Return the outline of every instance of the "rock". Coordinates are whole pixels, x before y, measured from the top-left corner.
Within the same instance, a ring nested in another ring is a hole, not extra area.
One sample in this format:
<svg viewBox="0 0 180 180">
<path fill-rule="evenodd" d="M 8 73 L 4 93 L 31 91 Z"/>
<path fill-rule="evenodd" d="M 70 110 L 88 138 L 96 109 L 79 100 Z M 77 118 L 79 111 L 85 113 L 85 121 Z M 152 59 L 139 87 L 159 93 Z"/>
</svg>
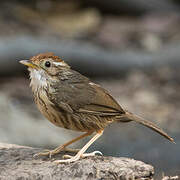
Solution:
<svg viewBox="0 0 180 180">
<path fill-rule="evenodd" d="M 67 180 L 74 179 L 120 179 L 124 180 L 129 179 L 153 179 L 154 172 L 154 168 L 152 166 L 136 160 L 122 157 L 108 157 L 98 156 L 86 158 L 73 163 L 67 164 L 57 164 L 52 161 L 60 159 L 63 153 L 60 154 L 53 157 L 53 159 L 49 159 L 48 157 L 39 157 L 35 159 L 33 158 L 33 154 L 43 150 L 29 147 L 0 143 L 0 179 L 22 179 L 20 180 L 41 179 L 45 180 L 48 179 L 69 179 Z"/>
</svg>

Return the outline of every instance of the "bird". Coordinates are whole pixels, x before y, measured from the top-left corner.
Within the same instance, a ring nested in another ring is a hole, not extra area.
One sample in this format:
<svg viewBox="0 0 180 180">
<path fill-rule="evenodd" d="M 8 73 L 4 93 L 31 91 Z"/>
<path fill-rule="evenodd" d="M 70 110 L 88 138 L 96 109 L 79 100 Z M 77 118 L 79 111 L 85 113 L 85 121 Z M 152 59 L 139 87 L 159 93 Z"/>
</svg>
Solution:
<svg viewBox="0 0 180 180">
<path fill-rule="evenodd" d="M 71 130 L 82 132 L 83 134 L 60 146 L 53 150 L 45 151 L 36 154 L 33 156 L 48 156 L 50 157 L 62 151 L 78 152 L 74 156 L 64 155 L 64 159 L 56 160 L 55 163 L 71 163 L 85 157 L 94 156 L 102 153 L 99 151 L 95 151 L 87 154 L 86 151 L 98 138 L 102 136 L 105 128 L 110 124 L 116 122 L 117 124 L 134 121 L 155 131 L 170 141 L 174 142 L 173 138 L 156 125 L 155 124 L 128 111 L 122 108 L 120 104 L 110 95 L 110 93 L 99 85 L 93 82 L 85 76 L 74 70 L 64 61 L 60 57 L 56 56 L 51 52 L 46 52 L 34 56 L 27 60 L 21 60 L 20 63 L 27 66 L 30 73 L 30 84 L 33 94 L 35 103 L 40 111 L 50 122 L 59 127 Z M 68 149 L 67 146 L 84 138 L 93 134 L 93 137 L 79 150 Z"/>
</svg>

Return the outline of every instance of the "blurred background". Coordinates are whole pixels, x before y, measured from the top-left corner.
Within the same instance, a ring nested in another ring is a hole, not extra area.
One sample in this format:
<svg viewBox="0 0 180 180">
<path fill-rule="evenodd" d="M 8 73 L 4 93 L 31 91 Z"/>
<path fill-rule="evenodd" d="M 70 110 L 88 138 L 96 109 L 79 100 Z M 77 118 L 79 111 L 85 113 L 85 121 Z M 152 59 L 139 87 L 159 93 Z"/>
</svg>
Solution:
<svg viewBox="0 0 180 180">
<path fill-rule="evenodd" d="M 34 55 L 44 52 L 52 52 L 61 57 L 72 66 L 72 68 L 87 76 L 107 89 L 124 108 L 156 123 L 172 136 L 176 140 L 176 145 L 169 142 L 157 134 L 146 128 L 134 123 L 125 123 L 112 125 L 105 130 L 104 135 L 89 148 L 89 151 L 100 150 L 105 156 L 122 156 L 144 161 L 153 165 L 156 171 L 156 177 L 164 175 L 180 175 L 180 72 L 180 5 L 179 1 L 171 0 L 104 0 L 67 0 L 33 0 L 29 1 L 25 0 L 3 1 L 0 2 L 0 142 L 11 143 L 36 147 L 51 148 L 55 147 L 80 134 L 79 133 L 59 128 L 56 127 L 44 118 L 37 109 L 33 101 L 32 93 L 29 84 L 28 73 L 25 67 L 18 63 L 19 60 L 27 59 Z M 88 138 L 72 146 L 77 148 L 82 146 L 88 139 Z"/>
</svg>

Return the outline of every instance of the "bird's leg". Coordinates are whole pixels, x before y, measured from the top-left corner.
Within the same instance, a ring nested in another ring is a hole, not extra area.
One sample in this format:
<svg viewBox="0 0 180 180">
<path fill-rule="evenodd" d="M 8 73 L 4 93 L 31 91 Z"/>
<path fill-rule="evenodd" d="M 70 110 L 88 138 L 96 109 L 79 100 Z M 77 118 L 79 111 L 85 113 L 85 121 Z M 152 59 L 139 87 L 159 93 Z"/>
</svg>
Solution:
<svg viewBox="0 0 180 180">
<path fill-rule="evenodd" d="M 68 163 L 76 161 L 80 159 L 81 158 L 87 157 L 89 156 L 93 156 L 97 153 L 103 154 L 98 151 L 95 151 L 91 153 L 86 153 L 88 154 L 84 153 L 87 149 L 88 149 L 90 145 L 94 142 L 103 134 L 103 130 L 99 130 L 101 131 L 98 131 L 88 143 L 74 156 L 65 155 L 64 157 L 66 158 L 70 158 L 71 159 L 61 160 L 57 160 L 54 162 L 59 163 Z"/>
<path fill-rule="evenodd" d="M 46 150 L 42 152 L 36 154 L 32 157 L 45 156 L 49 156 L 50 158 L 54 155 L 62 151 L 74 152 L 78 152 L 79 150 L 80 149 L 76 149 L 66 148 L 67 146 L 83 138 L 92 134 L 93 132 L 94 131 L 90 131 L 86 133 L 73 139 L 70 141 L 62 145 L 61 145 L 53 150 Z"/>
</svg>

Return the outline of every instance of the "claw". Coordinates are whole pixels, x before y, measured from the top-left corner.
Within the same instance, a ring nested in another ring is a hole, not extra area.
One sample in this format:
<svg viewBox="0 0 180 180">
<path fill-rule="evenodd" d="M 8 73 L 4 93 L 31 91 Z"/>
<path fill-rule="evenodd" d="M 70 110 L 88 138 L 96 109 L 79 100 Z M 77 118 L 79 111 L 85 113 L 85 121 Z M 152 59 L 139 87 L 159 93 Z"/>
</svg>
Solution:
<svg viewBox="0 0 180 180">
<path fill-rule="evenodd" d="M 78 149 L 65 148 L 62 146 L 60 147 L 59 147 L 53 150 L 45 150 L 42 152 L 38 153 L 32 156 L 35 158 L 39 157 L 40 156 L 49 156 L 50 160 L 51 159 L 53 155 L 57 154 L 62 151 L 71 152 L 77 152 L 80 150 Z"/>
<path fill-rule="evenodd" d="M 69 155 L 65 155 L 62 157 L 66 160 L 59 160 L 53 161 L 58 164 L 61 163 L 69 163 L 74 162 L 80 159 L 81 158 L 90 157 L 91 156 L 95 156 L 97 154 L 104 155 L 99 151 L 93 151 L 95 152 L 81 154 L 77 154 L 74 156 Z"/>
<path fill-rule="evenodd" d="M 49 155 L 50 151 L 51 150 L 44 150 L 43 152 L 37 153 L 33 155 L 33 158 L 36 158 L 40 156 L 45 156 Z"/>
<path fill-rule="evenodd" d="M 63 159 L 69 159 L 73 157 L 74 156 L 68 155 L 63 155 L 63 157 L 62 155 Z"/>
<path fill-rule="evenodd" d="M 102 130 L 98 132 L 93 136 L 93 137 L 80 151 L 74 156 L 65 155 L 64 157 L 66 158 L 70 158 L 71 159 L 59 160 L 53 161 L 58 164 L 61 163 L 69 163 L 74 162 L 80 159 L 81 158 L 92 156 L 96 156 L 94 155 L 99 154 L 103 155 L 102 154 L 100 151 L 95 151 L 91 153 L 84 153 L 93 142 L 97 139 L 103 134 L 103 130 Z"/>
<path fill-rule="evenodd" d="M 94 153 L 95 155 L 98 154 L 100 155 L 103 156 L 102 152 L 98 151 L 95 151 L 91 153 Z"/>
<path fill-rule="evenodd" d="M 74 156 L 69 159 L 63 160 L 59 160 L 53 161 L 57 164 L 64 163 L 69 163 L 74 162 L 80 159 L 80 156 Z"/>
<path fill-rule="evenodd" d="M 80 156 L 83 158 L 93 156 L 97 155 L 95 154 L 100 154 L 102 156 L 104 155 L 99 151 L 95 151 L 90 153 L 85 153 Z"/>
</svg>

